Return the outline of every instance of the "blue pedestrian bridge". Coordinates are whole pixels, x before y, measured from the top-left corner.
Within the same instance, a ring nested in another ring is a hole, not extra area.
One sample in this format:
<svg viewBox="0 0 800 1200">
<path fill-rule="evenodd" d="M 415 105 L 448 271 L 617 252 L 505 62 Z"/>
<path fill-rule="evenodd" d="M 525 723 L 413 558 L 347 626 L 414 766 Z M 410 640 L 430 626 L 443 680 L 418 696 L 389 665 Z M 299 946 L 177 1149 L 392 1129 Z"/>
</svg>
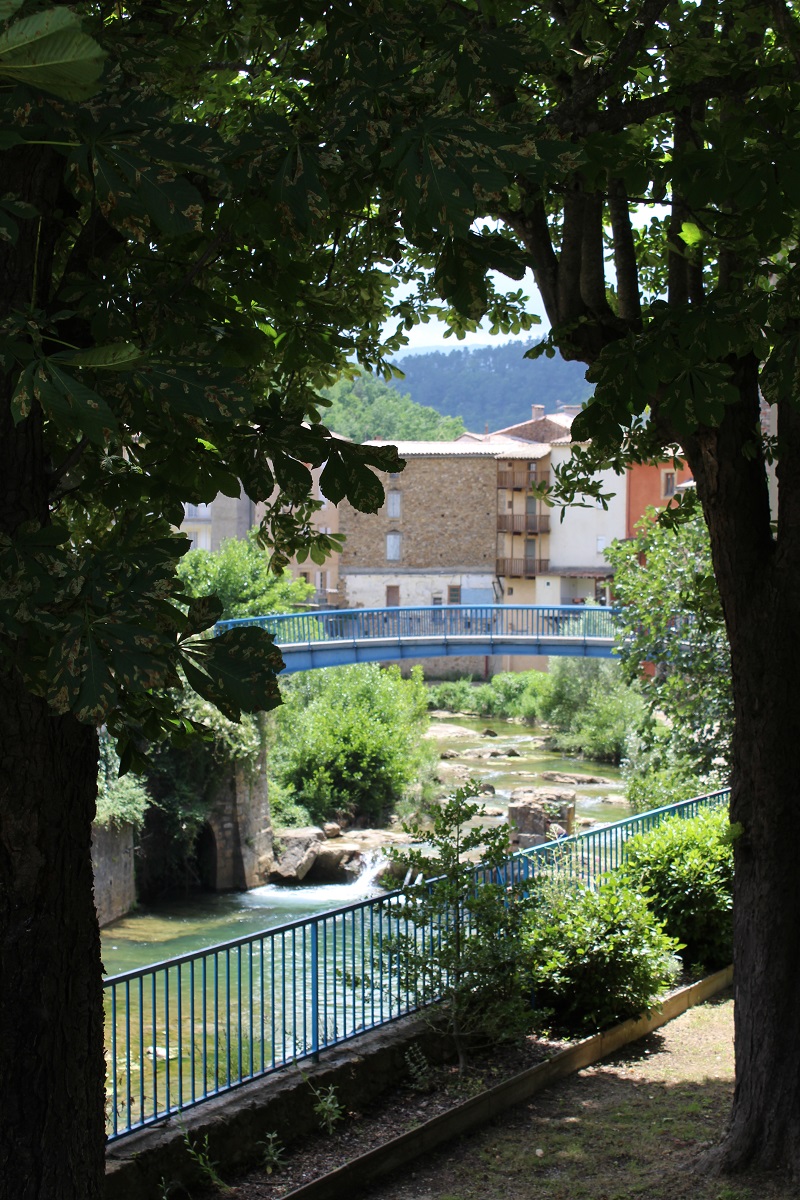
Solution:
<svg viewBox="0 0 800 1200">
<path fill-rule="evenodd" d="M 259 625 L 272 633 L 285 661 L 285 673 L 372 661 L 391 661 L 439 656 L 493 655 L 612 657 L 617 626 L 615 609 L 580 605 L 554 606 L 532 606 L 503 604 L 349 609 L 257 616 L 220 622 L 215 629 L 220 633 L 240 625 Z"/>
</svg>

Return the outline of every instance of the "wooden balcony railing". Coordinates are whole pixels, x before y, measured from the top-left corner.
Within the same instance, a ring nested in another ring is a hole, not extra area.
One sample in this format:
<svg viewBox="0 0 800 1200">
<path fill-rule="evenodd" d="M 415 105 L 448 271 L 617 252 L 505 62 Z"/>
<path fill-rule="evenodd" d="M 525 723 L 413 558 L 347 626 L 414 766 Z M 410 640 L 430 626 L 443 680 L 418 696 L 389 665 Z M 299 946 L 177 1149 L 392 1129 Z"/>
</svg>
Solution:
<svg viewBox="0 0 800 1200">
<path fill-rule="evenodd" d="M 497 528 L 499 532 L 524 533 L 546 533 L 550 531 L 550 515 L 529 513 L 524 514 L 500 513 L 498 517 Z"/>
<path fill-rule="evenodd" d="M 549 571 L 549 559 L 521 558 L 497 558 L 496 563 L 496 575 L 514 578 L 532 578 Z"/>
<path fill-rule="evenodd" d="M 498 469 L 497 484 L 498 488 L 522 489 L 526 490 L 534 485 L 549 482 L 549 474 L 517 468 L 519 469 Z"/>
</svg>

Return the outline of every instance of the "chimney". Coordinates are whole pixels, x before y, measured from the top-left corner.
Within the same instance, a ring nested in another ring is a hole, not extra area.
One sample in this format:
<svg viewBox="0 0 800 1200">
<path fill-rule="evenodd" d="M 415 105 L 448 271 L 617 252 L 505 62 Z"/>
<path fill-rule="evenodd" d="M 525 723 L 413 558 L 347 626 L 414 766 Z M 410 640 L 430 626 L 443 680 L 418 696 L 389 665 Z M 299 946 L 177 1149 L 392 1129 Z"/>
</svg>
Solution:
<svg viewBox="0 0 800 1200">
<path fill-rule="evenodd" d="M 531 409 L 531 421 L 537 421 L 543 419 L 545 415 L 545 405 L 532 404 Z"/>
</svg>

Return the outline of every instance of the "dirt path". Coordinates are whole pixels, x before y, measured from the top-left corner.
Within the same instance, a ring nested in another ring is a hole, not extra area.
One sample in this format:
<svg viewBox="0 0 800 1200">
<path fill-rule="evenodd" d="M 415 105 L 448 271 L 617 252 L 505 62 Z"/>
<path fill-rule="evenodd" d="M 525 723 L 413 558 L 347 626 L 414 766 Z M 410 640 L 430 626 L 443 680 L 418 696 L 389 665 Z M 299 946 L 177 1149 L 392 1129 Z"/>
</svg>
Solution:
<svg viewBox="0 0 800 1200">
<path fill-rule="evenodd" d="M 412 1164 L 368 1193 L 369 1200 L 536 1200 L 799 1200 L 800 1188 L 767 1176 L 742 1181 L 699 1178 L 691 1166 L 704 1147 L 718 1139 L 724 1127 L 733 1088 L 732 1000 L 725 996 L 697 1007 L 609 1060 L 584 1070 L 506 1114 L 487 1128 Z M 301 1165 L 302 1154 L 293 1157 L 290 1171 L 241 1179 L 231 1194 L 238 1200 L 273 1200 L 309 1176 Z M 345 1132 L 316 1147 L 316 1170 L 328 1156 L 331 1168 L 359 1151 Z"/>
</svg>

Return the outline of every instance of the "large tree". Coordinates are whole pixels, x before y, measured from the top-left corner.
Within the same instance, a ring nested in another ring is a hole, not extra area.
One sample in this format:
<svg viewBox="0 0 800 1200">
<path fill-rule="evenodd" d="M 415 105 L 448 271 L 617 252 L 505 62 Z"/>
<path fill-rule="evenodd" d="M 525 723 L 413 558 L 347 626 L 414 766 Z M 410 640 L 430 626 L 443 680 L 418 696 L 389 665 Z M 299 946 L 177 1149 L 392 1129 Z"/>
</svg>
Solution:
<svg viewBox="0 0 800 1200">
<path fill-rule="evenodd" d="M 800 260 L 800 5 L 782 0 L 553 0 L 523 4 L 507 0 L 449 0 L 361 5 L 334 1 L 298 11 L 291 41 L 309 46 L 312 13 L 316 40 L 306 62 L 309 111 L 339 109 L 340 154 L 358 153 L 374 184 L 376 211 L 398 223 L 400 252 L 426 271 L 419 304 L 437 298 L 454 307 L 463 328 L 487 310 L 487 272 L 494 267 L 517 279 L 532 267 L 551 324 L 550 347 L 589 365 L 594 394 L 572 429 L 587 448 L 574 454 L 558 485 L 561 499 L 599 493 L 591 468 L 662 458 L 680 444 L 693 473 L 706 522 L 730 646 L 735 724 L 732 748 L 732 819 L 742 828 L 735 849 L 736 1087 L 730 1127 L 712 1162 L 726 1169 L 787 1167 L 800 1174 L 800 1036 L 792 1007 L 800 978 L 800 877 L 794 859 L 800 824 L 794 748 L 800 738 L 800 712 L 794 696 L 800 658 Z M 777 507 L 770 513 L 769 465 L 777 462 Z M 413 320 L 413 300 L 400 311 Z"/>
<path fill-rule="evenodd" d="M 393 451 L 365 451 L 333 439 L 318 421 L 314 388 L 331 381 L 347 359 L 379 367 L 378 328 L 389 276 L 368 225 L 353 218 L 366 207 L 356 165 L 331 161 L 331 200 L 316 203 L 302 138 L 286 117 L 297 76 L 280 73 L 281 33 L 256 4 L 146 2 L 43 5 L 33 0 L 1 0 L 0 5 L 0 716 L 0 1196 L 5 1200 L 96 1200 L 102 1194 L 105 1097 L 101 966 L 90 857 L 100 723 L 116 738 L 124 766 L 140 763 L 147 745 L 184 727 L 170 699 L 183 682 L 230 715 L 275 705 L 280 659 L 267 634 L 250 628 L 212 639 L 203 636 L 222 610 L 217 600 L 184 596 L 175 569 L 189 542 L 177 533 L 185 502 L 210 502 L 218 492 L 270 503 L 261 536 L 278 566 L 302 546 L 326 547 L 313 534 L 310 465 L 321 466 L 325 495 L 369 511 L 380 507 L 384 493 L 369 465 L 400 469 Z"/>
</svg>

